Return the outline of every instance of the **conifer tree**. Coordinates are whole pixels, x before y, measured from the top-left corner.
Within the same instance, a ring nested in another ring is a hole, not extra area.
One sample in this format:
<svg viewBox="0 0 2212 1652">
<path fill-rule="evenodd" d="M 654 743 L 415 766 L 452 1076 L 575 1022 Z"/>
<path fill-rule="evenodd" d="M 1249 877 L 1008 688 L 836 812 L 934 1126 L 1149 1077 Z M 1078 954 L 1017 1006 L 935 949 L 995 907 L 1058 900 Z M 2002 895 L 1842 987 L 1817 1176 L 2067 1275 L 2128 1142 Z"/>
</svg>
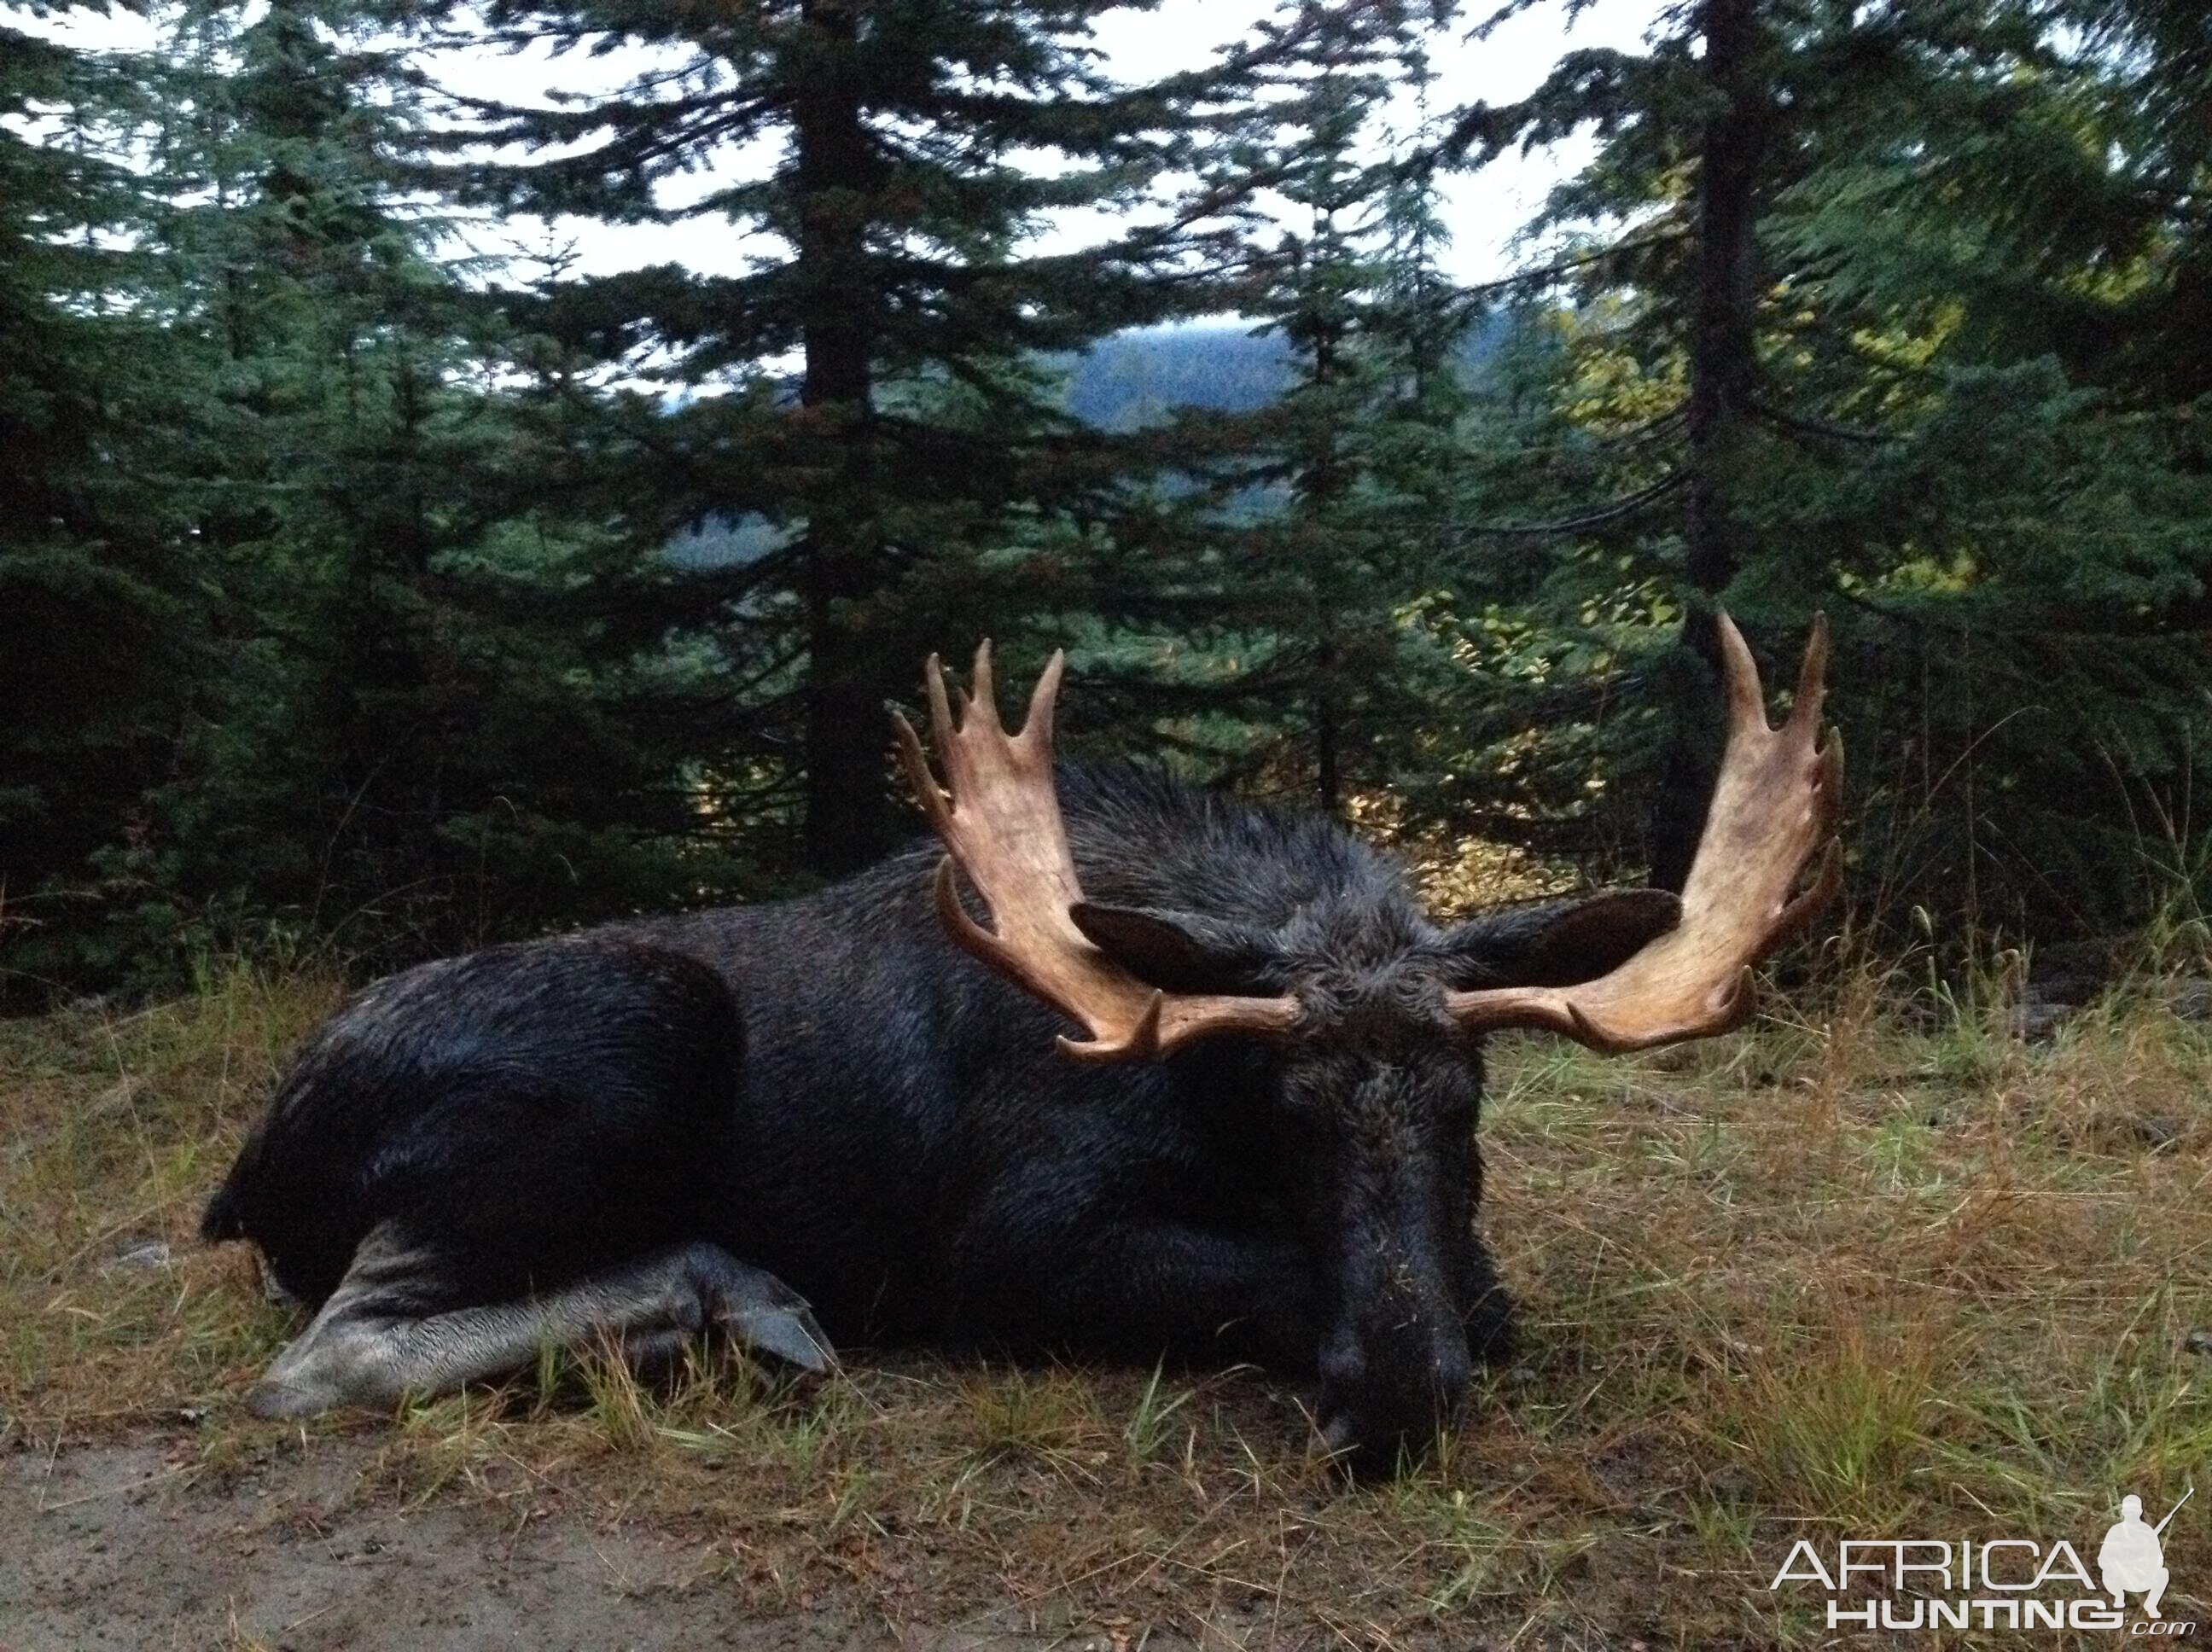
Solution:
<svg viewBox="0 0 2212 1652">
<path fill-rule="evenodd" d="M 1161 180 L 1202 161 L 1206 136 L 1284 62 L 1373 27 L 1364 7 L 1301 6 L 1228 64 L 1139 88 L 1115 84 L 1098 64 L 1089 32 L 1107 0 L 1043 6 L 951 0 L 795 0 L 680 15 L 635 0 L 501 0 L 487 14 L 504 37 L 650 42 L 663 58 L 617 94 L 572 106 L 483 107 L 471 137 L 566 154 L 474 173 L 479 196 L 512 208 L 697 224 L 703 234 L 761 238 L 749 273 L 714 277 L 665 267 L 566 286 L 549 301 L 544 325 L 610 354 L 657 352 L 656 368 L 679 386 L 738 392 L 696 398 L 672 421 L 661 495 L 696 518 L 757 513 L 778 535 L 744 604 L 728 614 L 738 680 L 763 685 L 757 755 L 779 753 L 802 785 L 806 858 L 824 873 L 866 864 L 901 831 L 885 764 L 881 705 L 908 691 L 917 657 L 1060 600 L 1058 562 L 1020 555 L 1041 523 L 1108 507 L 1120 469 L 1109 440 L 1062 414 L 1042 362 L 1123 328 L 1233 303 L 1236 191 L 1160 200 Z M 1110 229 L 1073 250 L 1036 237 L 1067 211 L 1108 214 Z M 705 167 L 717 180 L 689 204 L 673 205 L 670 180 Z M 712 170 L 744 146 L 772 157 L 757 173 Z M 774 365 L 787 351 L 797 361 L 787 384 Z"/>
<path fill-rule="evenodd" d="M 143 792 L 165 777 L 200 664 L 193 550 L 161 477 L 161 431 L 176 412 L 161 337 L 136 300 L 145 282 L 130 243 L 145 205 L 125 147 L 135 112 L 143 106 L 146 64 L 99 58 L 0 23 L 0 659 L 6 669 L 5 715 L 0 715 L 0 938 L 13 939 L 12 969 L 34 980 L 58 971 L 68 956 L 69 888 L 91 880 L 93 852 L 138 829 Z"/>
<path fill-rule="evenodd" d="M 442 248 L 445 222 L 410 191 L 400 165 L 414 112 L 400 67 L 385 50 L 364 48 L 350 8 L 279 0 L 253 15 L 216 5 L 179 14 L 159 178 L 172 202 L 149 238 L 169 277 L 163 296 L 179 366 L 200 375 L 191 418 L 190 495 L 221 601 L 210 616 L 226 663 L 136 867 L 150 886 L 173 894 L 205 941 L 248 921 L 339 930 L 348 951 L 388 959 L 700 891 L 701 867 L 680 884 L 670 853 L 696 829 L 675 744 L 640 714 L 645 701 L 690 692 L 659 634 L 641 635 L 622 610 L 680 576 L 646 567 L 591 513 L 596 501 L 560 494 L 558 454 L 597 411 L 550 424 L 536 398 L 504 384 L 526 346 L 471 294 Z"/>
<path fill-rule="evenodd" d="M 1312 795 L 1324 810 L 1340 811 L 1353 787 L 1382 785 L 1411 730 L 1426 720 L 1424 635 L 1408 618 L 1434 572 L 1436 525 L 1461 392 L 1458 349 L 1465 319 L 1435 268 L 1442 234 L 1427 180 L 1395 164 L 1382 123 L 1389 99 L 1418 87 L 1422 71 L 1413 37 L 1373 41 L 1362 58 L 1339 58 L 1317 72 L 1296 106 L 1280 106 L 1267 171 L 1290 210 L 1288 226 L 1262 267 L 1271 277 L 1248 303 L 1248 313 L 1287 348 L 1291 381 L 1282 397 L 1249 422 L 1248 446 L 1224 468 L 1234 491 L 1206 525 L 1235 558 L 1220 594 L 1227 623 L 1267 639 L 1251 666 L 1296 701 L 1277 712 L 1303 733 Z"/>
<path fill-rule="evenodd" d="M 1597 122 L 1600 158 L 1555 197 L 1548 222 L 1581 231 L 1528 285 L 1576 294 L 1544 422 L 1576 409 L 1553 439 L 1588 454 L 1579 499 L 1546 500 L 1524 519 L 1565 516 L 1529 616 L 1584 628 L 1595 650 L 1573 727 L 1622 689 L 1667 709 L 1660 720 L 1616 720 L 1596 780 L 1606 808 L 1641 804 L 1643 850 L 1662 878 L 1683 872 L 1710 764 L 1711 676 L 1695 662 L 1720 599 L 1777 645 L 1824 607 L 1842 632 L 1835 681 L 1868 687 L 1837 701 L 1858 750 L 1866 886 L 1969 920 L 2049 930 L 2115 920 L 2143 891 L 2098 884 L 2092 865 L 2130 859 L 2127 787 L 2096 772 L 2116 750 L 2178 781 L 2193 725 L 2184 596 L 2203 577 L 2188 437 L 2115 417 L 2148 380 L 2111 348 L 2137 294 L 2165 288 L 2173 245 L 2109 210 L 2145 151 L 2125 133 L 2147 107 L 2122 54 L 2072 51 L 2046 10 L 2008 3 L 1838 9 L 1786 0 L 1710 0 L 1669 16 L 1643 54 L 1572 53 L 1525 104 L 1464 111 L 1457 135 L 1477 155 Z M 2127 475 L 2124 515 L 2105 490 Z M 2175 807 L 2154 782 L 2148 815 Z M 1650 641 L 1679 623 L 1684 647 Z"/>
</svg>

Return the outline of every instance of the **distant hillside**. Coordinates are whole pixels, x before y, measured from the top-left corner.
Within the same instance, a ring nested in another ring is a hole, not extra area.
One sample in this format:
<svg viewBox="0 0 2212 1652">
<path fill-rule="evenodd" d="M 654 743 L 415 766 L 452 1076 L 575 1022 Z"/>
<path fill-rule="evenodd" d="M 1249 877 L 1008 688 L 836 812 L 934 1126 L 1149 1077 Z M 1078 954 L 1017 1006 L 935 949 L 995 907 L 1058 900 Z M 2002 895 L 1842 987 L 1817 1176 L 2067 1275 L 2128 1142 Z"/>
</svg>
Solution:
<svg viewBox="0 0 2212 1652">
<path fill-rule="evenodd" d="M 1134 330 L 1112 337 L 1084 353 L 1054 363 L 1067 374 L 1065 406 L 1085 422 L 1106 429 L 1129 430 L 1163 420 L 1180 408 L 1244 412 L 1267 404 L 1289 387 L 1294 368 L 1290 347 L 1279 335 L 1255 335 L 1244 325 L 1224 325 Z M 789 532 L 756 516 L 709 518 L 673 540 L 665 550 L 671 561 L 688 568 L 708 569 L 750 563 L 788 543 Z M 1508 324 L 1500 317 L 1471 331 L 1459 354 L 1462 372 L 1474 377 L 1496 352 Z"/>
<path fill-rule="evenodd" d="M 1160 420 L 1180 407 L 1244 412 L 1266 404 L 1287 389 L 1294 369 L 1290 346 L 1277 334 L 1255 336 L 1246 326 L 1231 325 L 1136 330 L 1118 334 L 1063 364 L 1070 374 L 1066 402 L 1069 411 L 1087 423 L 1110 429 L 1131 429 Z M 1507 322 L 1501 317 L 1471 330 L 1459 353 L 1463 371 L 1478 374 L 1501 343 Z"/>
<path fill-rule="evenodd" d="M 714 515 L 690 526 L 664 547 L 664 555 L 678 566 L 696 572 L 750 564 L 790 543 L 791 533 L 755 513 L 748 513 L 734 517 Z"/>
<path fill-rule="evenodd" d="M 1165 417 L 1180 407 L 1246 411 L 1265 405 L 1280 394 L 1291 382 L 1292 366 L 1290 347 L 1279 335 L 1255 336 L 1245 328 L 1227 325 L 1138 330 L 1115 335 L 1068 361 L 1067 410 L 1085 422 L 1113 430 L 1134 428 Z"/>
</svg>

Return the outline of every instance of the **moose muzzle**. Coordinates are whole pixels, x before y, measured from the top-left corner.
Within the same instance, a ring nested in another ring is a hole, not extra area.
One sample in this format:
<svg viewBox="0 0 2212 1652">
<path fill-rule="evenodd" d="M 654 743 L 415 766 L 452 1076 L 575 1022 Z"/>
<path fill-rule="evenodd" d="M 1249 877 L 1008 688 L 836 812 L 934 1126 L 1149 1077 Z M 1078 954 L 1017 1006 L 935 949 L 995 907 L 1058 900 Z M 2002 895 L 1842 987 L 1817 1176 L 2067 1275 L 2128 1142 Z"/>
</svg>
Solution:
<svg viewBox="0 0 2212 1652">
<path fill-rule="evenodd" d="M 1335 1266 L 1336 1317 L 1319 1351 L 1318 1421 L 1323 1442 L 1355 1474 L 1387 1474 L 1424 1456 L 1463 1408 L 1474 1364 L 1447 1256 L 1446 1212 L 1428 1187 L 1401 1185 L 1381 1189 L 1370 1183 L 1340 1233 Z"/>
</svg>

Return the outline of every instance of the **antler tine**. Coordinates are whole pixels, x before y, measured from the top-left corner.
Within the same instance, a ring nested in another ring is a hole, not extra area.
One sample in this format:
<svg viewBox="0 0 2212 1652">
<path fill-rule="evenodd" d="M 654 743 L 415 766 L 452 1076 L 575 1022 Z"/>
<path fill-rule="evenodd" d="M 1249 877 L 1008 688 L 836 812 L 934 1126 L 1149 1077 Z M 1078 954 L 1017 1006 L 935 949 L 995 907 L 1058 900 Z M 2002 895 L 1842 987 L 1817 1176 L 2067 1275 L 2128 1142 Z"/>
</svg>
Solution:
<svg viewBox="0 0 2212 1652">
<path fill-rule="evenodd" d="M 1794 897 L 1775 922 L 1768 953 L 1803 928 L 1815 915 L 1841 892 L 1844 861 L 1841 842 L 1830 839 L 1814 880 Z"/>
<path fill-rule="evenodd" d="M 1820 731 L 1821 709 L 1826 693 L 1825 672 L 1829 655 L 1829 633 L 1825 614 L 1816 614 L 1801 668 L 1788 726 L 1808 729 L 1816 738 Z M 1839 738 L 1831 730 L 1830 744 L 1833 745 Z"/>
<path fill-rule="evenodd" d="M 1059 1052 L 1073 1059 L 1102 1063 L 1157 1059 L 1163 1054 L 1162 1020 L 1168 1004 L 1168 994 L 1160 989 L 1152 989 L 1136 1020 L 1117 1043 L 1098 1039 L 1079 1041 L 1062 1035 L 1055 1041 Z"/>
<path fill-rule="evenodd" d="M 901 765 L 907 776 L 916 801 L 935 832 L 942 838 L 951 830 L 950 799 L 935 778 L 919 736 L 902 709 L 892 708 L 895 740 Z M 932 695 L 933 712 L 942 692 L 936 657 L 932 655 L 924 674 L 937 691 Z M 939 747 L 943 749 L 945 723 L 937 723 Z"/>
<path fill-rule="evenodd" d="M 941 920 L 960 944 L 1004 969 L 1011 957 L 1000 938 L 971 918 L 961 900 L 953 857 L 947 855 L 939 859 L 933 883 L 933 896 Z"/>
<path fill-rule="evenodd" d="M 1050 658 L 1034 689 L 1018 739 L 1035 749 L 1042 761 L 1049 762 L 1052 758 L 1057 695 L 1065 672 L 1066 650 L 1057 648 Z"/>
<path fill-rule="evenodd" d="M 945 770 L 946 788 L 939 788 L 919 741 L 902 711 L 893 710 L 901 760 L 926 815 L 942 836 L 944 830 L 935 803 L 950 809 L 947 789 L 956 797 L 969 780 L 971 744 L 958 738 L 964 732 L 973 730 L 1003 734 L 994 690 L 990 639 L 980 642 L 971 669 L 969 691 L 946 687 L 940 655 L 933 653 L 925 663 L 925 677 L 933 742 Z"/>
<path fill-rule="evenodd" d="M 979 642 L 971 667 L 970 674 L 969 715 L 982 719 L 983 726 L 1003 732 L 997 707 L 992 664 L 992 641 L 987 637 Z"/>
<path fill-rule="evenodd" d="M 1769 732 L 1763 688 L 1755 661 L 1738 628 L 1724 610 L 1716 614 L 1716 623 L 1729 711 L 1731 738 L 1745 730 Z"/>
<path fill-rule="evenodd" d="M 926 662 L 925 678 L 930 708 L 933 737 L 941 752 L 948 749 L 954 732 L 955 723 L 945 683 L 940 656 L 933 651 Z"/>
</svg>

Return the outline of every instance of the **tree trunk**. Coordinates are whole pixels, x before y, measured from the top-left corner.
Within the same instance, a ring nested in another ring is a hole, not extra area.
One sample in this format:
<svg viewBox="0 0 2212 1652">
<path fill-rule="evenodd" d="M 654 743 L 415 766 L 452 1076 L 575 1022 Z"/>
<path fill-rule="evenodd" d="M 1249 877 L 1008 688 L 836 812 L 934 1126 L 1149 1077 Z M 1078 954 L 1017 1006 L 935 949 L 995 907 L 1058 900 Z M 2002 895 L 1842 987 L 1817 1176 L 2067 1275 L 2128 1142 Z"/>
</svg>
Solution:
<svg viewBox="0 0 2212 1652">
<path fill-rule="evenodd" d="M 1713 107 L 1701 141 L 1696 216 L 1696 249 L 1688 344 L 1687 455 L 1684 611 L 1680 648 L 1703 662 L 1671 673 L 1670 722 L 1649 831 L 1652 881 L 1664 888 L 1681 889 L 1693 857 L 1718 753 L 1718 656 L 1713 601 L 1735 576 L 1744 556 L 1734 501 L 1746 433 L 1745 408 L 1756 376 L 1756 331 L 1759 285 L 1756 241 L 1757 190 L 1770 134 L 1771 110 L 1758 60 L 1760 40 L 1759 0 L 1703 0 L 1698 22 L 1705 46 L 1702 69 Z"/>
<path fill-rule="evenodd" d="M 1297 488 L 1310 519 L 1305 530 L 1321 546 L 1313 570 L 1316 647 L 1313 698 L 1317 798 L 1321 810 L 1333 817 L 1341 811 L 1343 787 L 1341 754 L 1343 735 L 1341 651 L 1337 635 L 1335 599 L 1340 578 L 1336 543 L 1328 526 L 1350 482 L 1340 452 L 1336 422 L 1341 411 L 1328 398 L 1341 378 L 1346 327 L 1326 322 L 1314 332 L 1311 386 L 1323 397 L 1322 422 Z M 1335 242 L 1333 216 L 1324 213 L 1317 241 Z"/>
<path fill-rule="evenodd" d="M 1322 811 L 1334 816 L 1340 812 L 1342 791 L 1340 750 L 1341 715 L 1338 701 L 1339 681 L 1339 650 L 1333 633 L 1325 618 L 1316 659 L 1316 677 L 1314 708 L 1316 753 L 1318 800 Z"/>
<path fill-rule="evenodd" d="M 872 368 L 877 301 L 866 248 L 866 200 L 874 167 L 849 50 L 857 31 L 850 0 L 812 0 L 802 9 L 806 26 L 823 37 L 825 49 L 793 110 L 798 193 L 797 271 L 802 292 L 804 373 L 800 400 L 811 430 L 832 448 L 831 481 L 809 505 L 803 580 L 809 663 L 805 699 L 805 846 L 809 865 L 833 876 L 868 865 L 895 844 L 899 828 L 886 785 L 887 723 L 883 708 L 912 661 L 887 659 L 884 647 L 872 647 L 863 611 L 884 580 L 872 446 Z"/>
</svg>

